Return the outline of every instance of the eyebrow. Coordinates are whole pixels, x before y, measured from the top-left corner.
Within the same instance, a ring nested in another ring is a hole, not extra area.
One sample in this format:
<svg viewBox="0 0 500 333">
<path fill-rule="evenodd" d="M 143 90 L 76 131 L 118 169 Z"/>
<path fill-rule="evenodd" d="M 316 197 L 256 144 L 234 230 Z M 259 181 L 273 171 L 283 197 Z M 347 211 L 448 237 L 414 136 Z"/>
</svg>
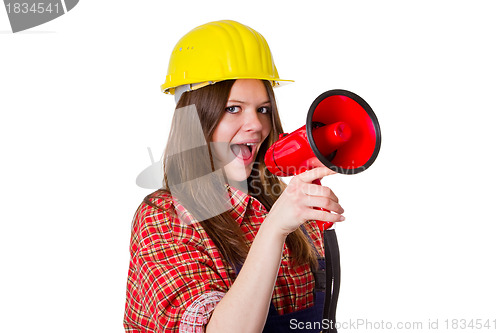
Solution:
<svg viewBox="0 0 500 333">
<path fill-rule="evenodd" d="M 248 103 L 240 100 L 232 99 L 231 99 L 227 101 L 229 102 L 227 103 L 235 103 L 246 104 Z M 258 104 L 262 105 L 267 104 L 271 104 L 270 100 L 266 100 L 268 101 L 265 101 L 261 103 Z"/>
</svg>

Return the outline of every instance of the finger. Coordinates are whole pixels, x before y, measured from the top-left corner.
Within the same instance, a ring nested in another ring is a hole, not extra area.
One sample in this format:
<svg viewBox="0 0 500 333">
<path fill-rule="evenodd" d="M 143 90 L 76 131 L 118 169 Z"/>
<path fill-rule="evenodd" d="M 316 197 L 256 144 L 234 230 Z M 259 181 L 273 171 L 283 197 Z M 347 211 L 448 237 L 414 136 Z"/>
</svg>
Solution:
<svg viewBox="0 0 500 333">
<path fill-rule="evenodd" d="M 312 184 L 305 184 L 303 188 L 303 192 L 308 195 L 313 196 L 329 197 L 330 198 L 334 201 L 338 203 L 339 201 L 338 197 L 335 194 L 329 187 L 320 185 Z"/>
<path fill-rule="evenodd" d="M 345 217 L 342 215 L 325 211 L 315 209 L 311 209 L 309 213 L 308 211 L 307 218 L 309 220 L 321 221 L 330 222 L 341 222 L 345 220 Z"/>
<path fill-rule="evenodd" d="M 343 214 L 344 210 L 338 203 L 327 197 L 308 196 L 306 200 L 306 204 L 308 207 L 315 208 L 320 208 L 335 212 L 339 214 Z"/>
<path fill-rule="evenodd" d="M 295 177 L 297 177 L 304 182 L 309 183 L 317 179 L 320 179 L 326 176 L 335 174 L 335 172 L 328 168 L 323 166 L 324 167 L 319 167 L 309 170 Z"/>
</svg>

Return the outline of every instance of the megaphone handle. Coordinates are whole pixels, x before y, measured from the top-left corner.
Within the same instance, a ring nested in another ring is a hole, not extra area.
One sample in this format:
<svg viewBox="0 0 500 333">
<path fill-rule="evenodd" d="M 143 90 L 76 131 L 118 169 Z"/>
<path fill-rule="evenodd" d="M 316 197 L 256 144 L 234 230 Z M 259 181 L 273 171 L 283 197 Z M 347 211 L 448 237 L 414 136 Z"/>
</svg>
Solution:
<svg viewBox="0 0 500 333">
<path fill-rule="evenodd" d="M 335 229 L 335 223 L 331 222 L 323 221 L 316 221 L 320 230 L 323 231 L 324 231 L 331 228 Z M 321 185 L 320 179 L 317 179 L 312 182 L 312 183 L 317 185 Z M 321 208 L 316 208 L 316 209 L 324 211 L 328 211 L 328 210 Z"/>
</svg>

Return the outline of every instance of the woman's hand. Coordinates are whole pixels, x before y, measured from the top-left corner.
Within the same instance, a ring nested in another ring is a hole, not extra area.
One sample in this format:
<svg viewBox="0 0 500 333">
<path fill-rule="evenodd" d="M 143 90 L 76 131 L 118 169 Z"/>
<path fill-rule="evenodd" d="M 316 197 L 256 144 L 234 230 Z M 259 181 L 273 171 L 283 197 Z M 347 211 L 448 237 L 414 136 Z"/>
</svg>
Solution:
<svg viewBox="0 0 500 333">
<path fill-rule="evenodd" d="M 270 225 L 278 228 L 283 235 L 287 235 L 295 230 L 302 224 L 308 220 L 317 220 L 331 222 L 339 222 L 345 219 L 341 214 L 344 212 L 343 208 L 339 205 L 337 197 L 329 187 L 313 184 L 313 181 L 336 173 L 326 167 L 318 167 L 300 174 L 292 178 L 287 187 L 273 206 L 266 219 Z M 329 211 L 323 211 L 315 208 L 323 208 Z"/>
</svg>

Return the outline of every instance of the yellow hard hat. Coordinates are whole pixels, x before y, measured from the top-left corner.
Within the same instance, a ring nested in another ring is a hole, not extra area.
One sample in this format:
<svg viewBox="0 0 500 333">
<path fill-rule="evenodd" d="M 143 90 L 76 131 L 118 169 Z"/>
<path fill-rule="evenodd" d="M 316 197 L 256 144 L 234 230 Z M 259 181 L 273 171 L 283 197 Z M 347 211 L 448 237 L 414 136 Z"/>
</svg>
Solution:
<svg viewBox="0 0 500 333">
<path fill-rule="evenodd" d="M 226 20 L 207 23 L 192 30 L 179 40 L 171 54 L 166 81 L 161 87 L 164 93 L 175 94 L 175 87 L 190 85 L 186 90 L 193 90 L 219 81 L 233 79 L 253 79 L 270 80 L 274 87 L 281 81 L 293 81 L 280 79 L 271 54 L 270 48 L 262 35 L 251 28 L 235 21 Z"/>
</svg>

